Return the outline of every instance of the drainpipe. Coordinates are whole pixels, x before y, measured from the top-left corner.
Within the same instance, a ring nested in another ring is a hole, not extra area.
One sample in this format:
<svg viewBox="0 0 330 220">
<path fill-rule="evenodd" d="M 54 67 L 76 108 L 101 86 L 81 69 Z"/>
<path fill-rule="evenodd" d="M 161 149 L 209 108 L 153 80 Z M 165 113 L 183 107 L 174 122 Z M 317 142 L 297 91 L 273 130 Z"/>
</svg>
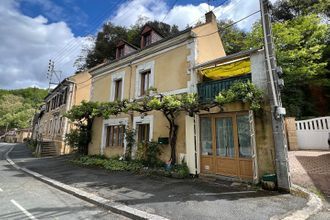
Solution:
<svg viewBox="0 0 330 220">
<path fill-rule="evenodd" d="M 196 116 L 194 116 L 194 144 L 195 160 L 195 173 L 196 177 L 198 175 L 197 170 L 198 172 L 198 168 L 197 164 L 198 162 L 197 147 L 197 141 L 196 126 Z"/>
</svg>

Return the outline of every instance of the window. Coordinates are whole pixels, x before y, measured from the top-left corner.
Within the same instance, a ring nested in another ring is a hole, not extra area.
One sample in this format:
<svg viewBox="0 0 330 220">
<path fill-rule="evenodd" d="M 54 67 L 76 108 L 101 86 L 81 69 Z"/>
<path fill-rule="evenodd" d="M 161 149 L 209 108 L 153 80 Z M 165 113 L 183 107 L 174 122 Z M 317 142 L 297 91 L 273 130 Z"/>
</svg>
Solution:
<svg viewBox="0 0 330 220">
<path fill-rule="evenodd" d="M 201 141 L 200 139 L 201 145 L 201 149 L 202 155 L 212 155 L 212 134 L 211 119 L 209 118 L 201 118 L 200 121 L 200 129 Z"/>
<path fill-rule="evenodd" d="M 250 128 L 249 115 L 245 114 L 247 115 L 238 115 L 237 118 L 237 122 L 238 138 L 239 152 L 239 156 L 242 158 L 251 158 L 252 156 L 251 137 L 250 132 L 251 134 Z"/>
<path fill-rule="evenodd" d="M 124 51 L 125 53 L 124 46 L 125 45 L 118 47 L 117 50 L 117 58 L 120 58 L 124 56 L 125 55 Z"/>
<path fill-rule="evenodd" d="M 110 125 L 112 126 L 107 126 L 106 133 L 106 147 L 124 147 L 124 138 L 125 126 L 123 125 Z"/>
<path fill-rule="evenodd" d="M 63 96 L 63 104 L 66 104 L 67 98 L 68 89 L 67 87 L 64 91 Z"/>
<path fill-rule="evenodd" d="M 49 112 L 50 110 L 50 101 L 48 101 L 46 105 L 46 111 Z"/>
<path fill-rule="evenodd" d="M 223 117 L 219 118 L 216 118 L 215 122 L 216 124 L 216 148 L 217 156 L 220 156 L 233 158 L 235 153 L 234 148 L 234 142 L 233 125 L 232 118 L 230 117 Z"/>
<path fill-rule="evenodd" d="M 137 143 L 143 143 L 149 141 L 149 137 L 150 125 L 148 124 L 138 124 L 137 127 Z"/>
<path fill-rule="evenodd" d="M 60 134 L 62 129 L 61 130 L 62 126 L 62 123 L 63 117 L 60 117 L 58 125 L 58 129 L 57 133 Z"/>
<path fill-rule="evenodd" d="M 151 36 L 151 32 L 149 32 L 145 34 L 144 37 L 144 46 L 143 44 L 144 47 L 149 45 L 153 42 L 150 40 L 152 40 Z"/>
<path fill-rule="evenodd" d="M 52 120 L 49 121 L 48 130 L 48 134 L 52 133 L 51 132 L 52 126 Z"/>
<path fill-rule="evenodd" d="M 141 75 L 141 79 L 140 92 L 140 96 L 146 95 L 148 90 L 150 86 L 150 82 L 151 72 L 149 69 L 148 71 L 142 72 Z"/>
<path fill-rule="evenodd" d="M 115 83 L 115 93 L 114 100 L 121 100 L 122 98 L 122 79 L 118 79 L 120 80 L 116 80 Z"/>
</svg>

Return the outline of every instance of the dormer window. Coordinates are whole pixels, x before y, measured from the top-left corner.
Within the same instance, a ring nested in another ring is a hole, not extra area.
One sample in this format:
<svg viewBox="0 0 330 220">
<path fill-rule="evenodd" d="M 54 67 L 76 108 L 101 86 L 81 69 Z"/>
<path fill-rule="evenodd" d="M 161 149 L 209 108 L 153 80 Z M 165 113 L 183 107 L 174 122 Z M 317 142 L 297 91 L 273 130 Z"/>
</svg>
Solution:
<svg viewBox="0 0 330 220">
<path fill-rule="evenodd" d="M 141 48 L 147 47 L 147 46 L 156 42 L 162 39 L 163 38 L 161 34 L 150 25 L 148 24 L 147 24 L 142 28 L 141 35 L 141 40 L 140 44 Z"/>
<path fill-rule="evenodd" d="M 143 46 L 145 47 L 151 44 L 152 42 L 152 38 L 151 31 L 147 33 L 143 36 L 144 40 L 143 43 L 144 41 L 144 45 Z"/>
<path fill-rule="evenodd" d="M 137 50 L 138 48 L 137 49 L 134 45 L 130 44 L 127 42 L 123 40 L 120 40 L 116 47 L 116 59 L 119 59 Z"/>
<path fill-rule="evenodd" d="M 117 50 L 117 58 L 120 58 L 124 56 L 125 54 L 125 48 L 124 47 L 125 45 L 118 47 Z"/>
</svg>

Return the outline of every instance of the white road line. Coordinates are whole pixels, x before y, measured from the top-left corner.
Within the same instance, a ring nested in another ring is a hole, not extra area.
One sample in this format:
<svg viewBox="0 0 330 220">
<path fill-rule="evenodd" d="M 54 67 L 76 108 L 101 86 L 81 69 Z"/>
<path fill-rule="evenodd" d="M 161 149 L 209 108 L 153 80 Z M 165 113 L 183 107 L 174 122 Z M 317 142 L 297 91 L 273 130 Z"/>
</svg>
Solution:
<svg viewBox="0 0 330 220">
<path fill-rule="evenodd" d="M 29 219 L 34 220 L 38 219 L 36 218 L 29 212 L 25 209 L 19 204 L 14 200 L 9 200 L 18 208 L 28 217 L 29 217 Z"/>
<path fill-rule="evenodd" d="M 4 192 L 3 191 L 0 187 L 0 192 Z"/>
</svg>

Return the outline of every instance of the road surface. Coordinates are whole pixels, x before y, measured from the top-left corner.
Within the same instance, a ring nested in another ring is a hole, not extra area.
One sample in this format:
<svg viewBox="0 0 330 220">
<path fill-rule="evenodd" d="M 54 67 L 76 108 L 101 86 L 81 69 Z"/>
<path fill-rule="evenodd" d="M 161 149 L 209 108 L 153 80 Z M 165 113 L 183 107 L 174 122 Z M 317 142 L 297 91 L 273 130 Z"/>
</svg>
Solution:
<svg viewBox="0 0 330 220">
<path fill-rule="evenodd" d="M 9 145 L 5 143 L 0 143 L 0 219 L 18 220 L 19 219 L 68 219 L 72 220 L 77 219 L 128 219 L 120 215 L 115 214 L 61 191 L 35 179 L 32 177 L 15 169 L 6 161 L 5 156 L 6 152 L 14 145 Z"/>
</svg>

